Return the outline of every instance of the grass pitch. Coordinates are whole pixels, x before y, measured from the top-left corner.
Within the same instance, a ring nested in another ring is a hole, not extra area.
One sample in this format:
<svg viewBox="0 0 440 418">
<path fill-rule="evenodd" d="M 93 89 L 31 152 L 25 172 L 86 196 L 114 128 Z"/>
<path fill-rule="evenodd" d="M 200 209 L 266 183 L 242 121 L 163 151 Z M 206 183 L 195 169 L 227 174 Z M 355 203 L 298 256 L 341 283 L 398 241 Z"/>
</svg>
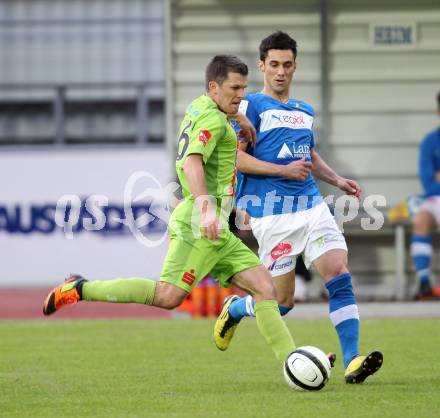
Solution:
<svg viewBox="0 0 440 418">
<path fill-rule="evenodd" d="M 342 362 L 336 335 L 328 320 L 289 320 L 288 325 L 298 345 L 314 345 L 326 351 L 335 351 L 338 355 L 337 364 L 326 387 L 320 392 L 298 392 L 292 390 L 284 383 L 280 367 L 257 330 L 255 320 L 246 320 L 241 323 L 228 352 L 218 352 L 212 341 L 213 320 L 172 320 L 0 321 L 0 417 L 10 418 L 45 417 L 122 417 L 200 418 L 319 417 L 381 417 L 438 417 L 440 409 L 440 368 L 438 358 L 440 343 L 440 319 L 400 320 L 364 320 L 361 324 L 361 351 L 379 348 L 384 352 L 384 364 L 381 370 L 362 385 L 350 386 L 344 383 Z"/>
</svg>

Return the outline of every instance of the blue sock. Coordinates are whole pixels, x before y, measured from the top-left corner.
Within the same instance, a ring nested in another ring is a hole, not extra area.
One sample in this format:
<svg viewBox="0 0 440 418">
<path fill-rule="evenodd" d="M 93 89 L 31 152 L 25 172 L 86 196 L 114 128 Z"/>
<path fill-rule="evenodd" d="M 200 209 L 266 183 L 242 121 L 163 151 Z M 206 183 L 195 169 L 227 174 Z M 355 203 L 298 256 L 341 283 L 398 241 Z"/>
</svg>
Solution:
<svg viewBox="0 0 440 418">
<path fill-rule="evenodd" d="M 281 305 L 278 305 L 279 310 L 282 317 L 283 316 L 285 315 L 293 308 L 285 306 Z"/>
<path fill-rule="evenodd" d="M 330 318 L 337 332 L 343 356 L 344 365 L 346 368 L 352 359 L 359 355 L 359 316 L 358 309 L 351 282 L 351 276 L 348 272 L 337 276 L 325 284 L 329 294 L 329 306 Z"/>
<path fill-rule="evenodd" d="M 430 271 L 429 271 L 433 249 L 432 251 L 432 237 L 428 235 L 419 235 L 413 234 L 411 238 L 411 246 L 410 250 L 415 270 L 418 278 L 420 282 L 429 281 L 430 275 Z"/>
<path fill-rule="evenodd" d="M 234 320 L 238 322 L 245 316 L 255 316 L 254 305 L 254 300 L 249 294 L 248 296 L 242 297 L 232 302 L 229 308 L 229 313 Z"/>
<path fill-rule="evenodd" d="M 233 319 L 238 323 L 243 317 L 247 316 L 251 316 L 255 317 L 254 304 L 254 300 L 250 295 L 243 297 L 232 302 L 229 308 L 229 313 Z M 280 312 L 282 316 L 287 314 L 292 308 L 280 305 L 278 305 Z"/>
</svg>

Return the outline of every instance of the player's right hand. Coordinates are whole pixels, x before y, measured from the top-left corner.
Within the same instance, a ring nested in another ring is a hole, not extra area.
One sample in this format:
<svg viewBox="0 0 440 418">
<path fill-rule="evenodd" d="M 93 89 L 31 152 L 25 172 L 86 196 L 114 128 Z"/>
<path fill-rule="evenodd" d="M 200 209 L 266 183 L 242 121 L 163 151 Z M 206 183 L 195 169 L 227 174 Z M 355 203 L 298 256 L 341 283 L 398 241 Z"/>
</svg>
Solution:
<svg viewBox="0 0 440 418">
<path fill-rule="evenodd" d="M 214 211 L 209 209 L 202 211 L 201 222 L 201 230 L 202 236 L 210 240 L 217 240 L 220 236 L 220 222 Z"/>
<path fill-rule="evenodd" d="M 303 181 L 305 180 L 312 169 L 312 163 L 303 158 L 299 160 L 294 161 L 284 166 L 282 170 L 282 177 L 292 180 Z"/>
</svg>

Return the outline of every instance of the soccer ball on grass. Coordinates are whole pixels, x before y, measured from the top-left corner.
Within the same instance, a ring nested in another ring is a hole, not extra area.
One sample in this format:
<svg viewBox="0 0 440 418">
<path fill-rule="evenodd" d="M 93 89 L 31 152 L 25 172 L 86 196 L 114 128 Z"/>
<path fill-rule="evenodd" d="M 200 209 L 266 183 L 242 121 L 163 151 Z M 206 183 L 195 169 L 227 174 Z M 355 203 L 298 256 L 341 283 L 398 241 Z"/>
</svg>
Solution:
<svg viewBox="0 0 440 418">
<path fill-rule="evenodd" d="M 303 346 L 298 348 L 287 356 L 283 366 L 284 377 L 287 384 L 292 388 L 297 390 L 314 391 L 322 389 L 329 380 L 331 373 L 331 367 L 330 362 L 326 354 L 316 347 L 310 346 Z"/>
</svg>

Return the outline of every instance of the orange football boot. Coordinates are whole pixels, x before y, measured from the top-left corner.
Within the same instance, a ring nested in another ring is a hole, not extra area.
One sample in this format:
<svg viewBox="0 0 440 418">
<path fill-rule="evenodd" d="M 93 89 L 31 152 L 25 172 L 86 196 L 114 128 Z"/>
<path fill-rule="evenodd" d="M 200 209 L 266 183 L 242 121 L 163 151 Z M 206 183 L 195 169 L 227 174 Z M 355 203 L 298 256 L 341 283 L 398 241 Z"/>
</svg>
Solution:
<svg viewBox="0 0 440 418">
<path fill-rule="evenodd" d="M 44 303 L 43 310 L 44 315 L 50 315 L 54 313 L 63 307 L 67 305 L 76 303 L 82 299 L 82 286 L 87 280 L 79 275 L 71 275 L 60 285 L 51 290 L 51 291 L 47 296 Z"/>
</svg>

